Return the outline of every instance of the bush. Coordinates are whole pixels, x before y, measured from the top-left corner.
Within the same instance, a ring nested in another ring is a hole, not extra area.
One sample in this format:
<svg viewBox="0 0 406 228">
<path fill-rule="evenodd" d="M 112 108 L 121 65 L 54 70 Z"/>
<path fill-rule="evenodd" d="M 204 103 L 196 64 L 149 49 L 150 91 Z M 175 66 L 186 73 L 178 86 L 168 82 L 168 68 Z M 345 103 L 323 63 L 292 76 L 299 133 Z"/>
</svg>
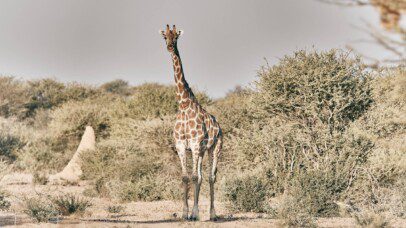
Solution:
<svg viewBox="0 0 406 228">
<path fill-rule="evenodd" d="M 208 109 L 209 112 L 212 113 L 221 124 L 222 130 L 225 136 L 227 137 L 231 135 L 238 134 L 239 130 L 243 129 L 247 129 L 252 123 L 254 119 L 252 111 L 250 106 L 252 103 L 252 91 L 238 87 L 234 91 L 230 92 L 223 98 L 216 100 Z M 224 141 L 227 142 L 227 140 Z"/>
<path fill-rule="evenodd" d="M 44 174 L 46 173 L 34 172 L 33 179 L 33 183 L 36 184 L 45 185 L 47 184 L 49 179 L 48 175 Z"/>
<path fill-rule="evenodd" d="M 74 83 L 66 85 L 53 79 L 45 79 L 33 80 L 25 82 L 18 81 L 11 77 L 0 77 L 0 88 L 3 90 L 0 93 L 0 97 L 2 101 L 0 104 L 0 115 L 7 117 L 14 116 L 21 120 L 24 120 L 28 118 L 34 118 L 36 114 L 39 110 L 47 110 L 59 106 L 68 101 L 79 101 L 93 96 L 99 93 L 93 88 Z"/>
<path fill-rule="evenodd" d="M 250 212 L 264 212 L 267 207 L 266 203 L 267 201 L 267 188 L 266 184 L 261 178 L 254 174 L 249 174 L 247 175 L 234 177 L 226 180 L 224 184 L 222 191 L 224 194 L 223 196 L 226 201 L 230 203 L 231 208 L 237 211 Z"/>
<path fill-rule="evenodd" d="M 316 220 L 308 210 L 308 207 L 300 207 L 304 205 L 303 204 L 297 205 L 297 199 L 289 195 L 284 197 L 282 202 L 278 209 L 278 216 L 281 220 L 281 222 L 283 226 L 292 227 L 316 227 Z"/>
<path fill-rule="evenodd" d="M 339 213 L 335 202 L 344 202 L 360 212 L 370 212 L 377 215 L 405 217 L 406 205 L 406 165 L 405 157 L 406 147 L 406 94 L 404 89 L 406 85 L 404 68 L 379 72 L 380 76 L 365 71 L 361 62 L 337 51 L 321 52 L 323 53 L 299 51 L 293 55 L 285 57 L 276 66 L 264 66 L 258 73 L 259 78 L 252 90 L 237 88 L 224 98 L 212 102 L 204 93 L 196 93 L 201 104 L 220 121 L 225 136 L 223 151 L 218 169 L 223 175 L 221 194 L 233 210 L 275 213 L 290 226 L 314 226 L 316 216 L 335 216 Z M 65 166 L 75 150 L 86 126 L 90 125 L 96 130 L 97 146 L 96 152 L 82 154 L 84 179 L 90 180 L 92 188 L 85 191 L 95 196 L 110 197 L 124 201 L 143 200 L 179 199 L 181 195 L 179 161 L 174 148 L 172 129 L 177 106 L 174 87 L 152 84 L 130 87 L 126 81 L 117 80 L 104 84 L 99 89 L 75 84 L 64 84 L 49 79 L 26 82 L 19 81 L 12 78 L 0 77 L 0 115 L 13 118 L 0 119 L 0 150 L 2 157 L 17 168 L 30 169 L 39 173 L 50 170 L 58 170 Z M 359 224 L 374 224 L 365 221 Z M 206 190 L 203 184 L 202 194 Z"/>
<path fill-rule="evenodd" d="M 390 227 L 390 220 L 386 216 L 382 214 L 378 214 L 370 211 L 362 211 L 364 212 L 359 212 L 353 213 L 353 217 L 354 217 L 358 225 L 360 225 L 362 227 L 377 227 L 381 228 Z"/>
<path fill-rule="evenodd" d="M 131 89 L 127 81 L 121 80 L 122 79 L 117 79 L 110 82 L 105 83 L 99 87 L 103 90 L 103 91 L 120 95 L 125 96 L 127 96 L 131 94 Z"/>
<path fill-rule="evenodd" d="M 94 96 L 99 93 L 94 89 L 77 83 L 65 84 L 57 81 L 53 79 L 42 79 L 36 80 L 28 81 L 27 93 L 30 97 L 25 104 L 26 110 L 24 118 L 30 117 L 34 117 L 39 110 L 45 110 L 54 108 L 59 106 L 69 101 L 81 101 Z"/>
<path fill-rule="evenodd" d="M 24 148 L 24 146 L 30 142 L 35 138 L 33 129 L 25 126 L 14 119 L 8 119 L 0 118 L 0 160 L 4 160 L 10 162 L 12 162 L 16 160 L 18 156 L 20 150 Z"/>
<path fill-rule="evenodd" d="M 66 195 L 63 195 L 52 198 L 52 202 L 61 214 L 67 216 L 65 215 L 78 214 L 83 214 L 87 208 L 91 206 L 92 205 L 90 201 L 84 198 L 70 194 Z"/>
<path fill-rule="evenodd" d="M 339 211 L 338 205 L 335 202 L 337 201 L 340 194 L 344 189 L 342 189 L 345 183 L 340 183 L 341 180 L 336 177 L 333 172 L 328 170 L 324 171 L 314 171 L 299 173 L 294 179 L 288 189 L 287 193 L 295 203 L 297 210 L 305 210 L 311 217 L 326 217 L 337 216 Z M 293 204 L 289 209 L 292 209 Z"/>
<path fill-rule="evenodd" d="M 113 213 L 115 214 L 120 213 L 126 209 L 123 206 L 119 205 L 111 205 L 107 207 L 106 210 L 109 213 Z"/>
<path fill-rule="evenodd" d="M 42 79 L 38 80 L 28 81 L 28 92 L 30 99 L 26 102 L 25 106 L 27 110 L 26 109 L 25 117 L 30 117 L 34 115 L 37 109 L 49 109 L 53 107 L 62 103 L 64 99 L 62 91 L 66 88 L 64 84 L 52 79 Z"/>
<path fill-rule="evenodd" d="M 8 194 L 1 189 L 0 190 L 0 211 L 7 210 L 8 210 L 11 205 L 11 203 L 6 199 L 7 195 Z M 0 160 L 0 182 L 1 182 L 5 175 L 9 173 L 10 169 L 10 166 L 4 161 Z"/>
<path fill-rule="evenodd" d="M 340 183 L 341 179 L 335 175 L 331 170 L 326 170 L 324 171 L 302 171 L 302 173 L 297 173 L 287 188 L 277 209 L 277 217 L 282 219 L 284 225 L 291 227 L 316 227 L 316 217 L 330 217 L 339 215 L 339 206 L 335 203 L 338 199 L 343 189 L 341 189 L 345 183 Z"/>
<path fill-rule="evenodd" d="M 386 213 L 399 217 L 405 217 L 406 205 L 406 183 L 405 179 L 406 171 L 406 162 L 404 154 L 406 153 L 406 120 L 404 114 L 406 111 L 406 97 L 403 89 L 406 85 L 405 74 L 405 70 L 401 68 L 389 71 L 374 80 L 373 87 L 374 88 L 373 95 L 376 102 L 366 114 L 354 123 L 351 130 L 368 136 L 374 142 L 374 146 L 370 151 L 367 162 L 358 172 L 357 177 L 352 184 L 346 197 L 348 201 L 356 207 L 361 208 L 366 211 L 377 214 Z"/>
<path fill-rule="evenodd" d="M 121 181 L 114 181 L 107 182 L 107 184 L 110 194 L 115 198 L 125 202 L 134 201 L 155 201 L 159 200 L 168 199 L 166 196 L 165 198 L 163 194 L 165 191 L 165 183 L 160 181 L 151 176 L 144 176 L 146 177 L 139 178 L 137 182 L 133 182 L 129 181 L 125 182 Z"/>
<path fill-rule="evenodd" d="M 27 198 L 23 200 L 25 206 L 24 213 L 26 213 L 29 217 L 33 219 L 37 222 L 47 222 L 52 218 L 58 215 L 58 212 L 54 205 L 52 204 L 47 200 L 43 199 L 40 197 L 35 197 L 31 198 Z"/>
<path fill-rule="evenodd" d="M 0 77 L 0 115 L 7 118 L 13 116 L 21 117 L 25 115 L 25 108 L 24 104 L 28 98 L 28 96 L 25 83 L 21 81 L 16 80 L 12 77 Z"/>
<path fill-rule="evenodd" d="M 57 137 L 73 137 L 76 139 L 80 139 L 84 131 L 86 126 L 92 126 L 97 137 L 107 137 L 109 133 L 111 111 L 106 104 L 110 103 L 113 101 L 106 97 L 102 97 L 100 98 L 86 100 L 82 102 L 69 102 L 65 104 L 60 108 L 51 113 L 51 121 L 49 127 L 53 134 Z"/>
<path fill-rule="evenodd" d="M 114 123 L 109 139 L 100 143 L 94 153 L 89 154 L 83 153 L 82 160 L 83 178 L 87 179 L 94 180 L 94 188 L 99 195 L 106 196 L 110 196 L 124 201 L 139 200 L 147 200 L 171 199 L 176 198 L 180 195 L 177 184 L 173 185 L 173 181 L 168 181 L 168 179 L 177 180 L 180 171 L 178 166 L 172 166 L 178 161 L 171 142 L 172 134 L 172 120 L 168 118 L 143 121 L 135 120 L 126 118 Z"/>
<path fill-rule="evenodd" d="M 256 99 L 257 104 L 266 115 L 277 115 L 287 119 L 295 121 L 302 126 L 311 128 L 319 124 L 326 125 L 330 131 L 337 130 L 343 130 L 348 124 L 356 119 L 364 113 L 372 103 L 371 93 L 370 78 L 364 69 L 362 64 L 359 59 L 354 60 L 349 58 L 349 54 L 341 53 L 334 50 L 327 52 L 314 52 L 308 53 L 304 51 L 298 51 L 292 56 L 285 56 L 280 63 L 272 67 L 266 66 L 259 71 L 260 80 L 256 82 L 256 87 L 258 91 Z"/>
<path fill-rule="evenodd" d="M 263 177 L 262 181 L 266 198 L 279 197 L 284 196 L 284 202 L 276 208 L 281 218 L 286 218 L 289 225 L 314 225 L 314 216 L 334 216 L 338 214 L 338 207 L 334 202 L 342 197 L 358 177 L 357 173 L 366 163 L 370 152 L 374 145 L 370 138 L 351 128 L 353 122 L 367 112 L 373 101 L 371 93 L 371 78 L 364 70 L 359 60 L 352 60 L 343 54 L 333 51 L 320 53 L 299 51 L 294 56 L 283 58 L 280 63 L 274 66 L 264 66 L 259 73 L 259 79 L 253 92 L 242 97 L 249 101 L 242 105 L 250 118 L 238 129 L 234 129 L 227 149 L 237 156 L 232 162 L 237 169 L 229 172 L 252 172 L 253 168 Z M 232 201 L 231 207 L 241 210 L 246 210 L 240 205 L 244 203 L 245 197 L 241 197 Z M 245 189 L 241 187 L 238 194 L 250 196 L 254 191 L 250 188 Z M 227 194 L 234 193 L 235 189 L 226 189 Z M 239 181 L 235 186 L 245 186 Z M 237 115 L 234 120 L 245 118 Z"/>
<path fill-rule="evenodd" d="M 9 209 L 11 205 L 10 201 L 6 199 L 7 195 L 7 194 L 1 190 L 0 191 L 0 211 L 5 211 Z"/>
<path fill-rule="evenodd" d="M 169 115 L 174 115 L 178 110 L 178 104 L 175 97 L 176 93 L 175 86 L 167 86 L 156 84 L 144 84 L 134 88 L 134 92 L 132 98 L 127 102 L 128 108 L 126 116 L 135 119 L 150 119 L 159 117 L 163 117 Z M 205 105 L 209 104 L 211 101 L 206 94 L 199 92 L 195 94 L 200 104 Z"/>
</svg>

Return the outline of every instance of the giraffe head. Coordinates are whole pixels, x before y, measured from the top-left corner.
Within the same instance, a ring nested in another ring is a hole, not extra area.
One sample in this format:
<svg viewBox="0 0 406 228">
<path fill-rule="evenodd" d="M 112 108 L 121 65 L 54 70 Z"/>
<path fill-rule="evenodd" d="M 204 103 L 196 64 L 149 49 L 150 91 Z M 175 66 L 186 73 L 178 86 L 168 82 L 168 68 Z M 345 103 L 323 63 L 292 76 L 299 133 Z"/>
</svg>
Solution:
<svg viewBox="0 0 406 228">
<path fill-rule="evenodd" d="M 169 26 L 167 24 L 165 32 L 164 30 L 160 30 L 159 33 L 162 35 L 166 42 L 167 48 L 169 52 L 173 52 L 177 47 L 177 41 L 179 37 L 183 34 L 183 31 L 181 30 L 177 31 L 175 25 L 173 25 L 173 29 L 171 30 Z"/>
</svg>

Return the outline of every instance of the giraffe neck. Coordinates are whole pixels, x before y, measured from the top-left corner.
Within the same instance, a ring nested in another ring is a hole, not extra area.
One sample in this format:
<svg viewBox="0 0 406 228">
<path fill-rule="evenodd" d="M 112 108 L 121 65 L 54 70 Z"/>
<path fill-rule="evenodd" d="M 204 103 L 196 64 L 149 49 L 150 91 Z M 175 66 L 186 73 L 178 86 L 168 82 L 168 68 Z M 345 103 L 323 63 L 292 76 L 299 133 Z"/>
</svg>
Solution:
<svg viewBox="0 0 406 228">
<path fill-rule="evenodd" d="M 174 77 L 176 85 L 176 98 L 179 104 L 181 109 L 185 106 L 186 106 L 192 101 L 196 101 L 195 97 L 184 76 L 182 64 L 178 50 L 175 47 L 175 51 L 171 52 L 173 63 L 174 73 Z"/>
</svg>

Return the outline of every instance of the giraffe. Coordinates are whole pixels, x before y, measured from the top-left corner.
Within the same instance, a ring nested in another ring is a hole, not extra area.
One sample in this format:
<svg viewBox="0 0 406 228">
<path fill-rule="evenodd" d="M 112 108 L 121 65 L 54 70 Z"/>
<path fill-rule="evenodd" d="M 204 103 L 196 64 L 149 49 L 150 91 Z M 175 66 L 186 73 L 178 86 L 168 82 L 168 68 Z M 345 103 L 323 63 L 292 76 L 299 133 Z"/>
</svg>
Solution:
<svg viewBox="0 0 406 228">
<path fill-rule="evenodd" d="M 182 182 L 184 194 L 183 201 L 183 208 L 182 219 L 199 220 L 199 212 L 198 205 L 200 188 L 202 181 L 202 163 L 205 152 L 208 151 L 210 169 L 209 170 L 210 198 L 210 220 L 216 220 L 214 204 L 214 184 L 216 180 L 217 166 L 223 141 L 222 131 L 214 116 L 210 114 L 200 105 L 184 77 L 183 68 L 178 49 L 177 44 L 178 39 L 183 32 L 182 30 L 177 31 L 174 24 L 172 29 L 167 25 L 165 31 L 161 30 L 160 33 L 166 41 L 167 49 L 171 55 L 172 59 L 176 86 L 176 98 L 179 108 L 176 118 L 173 135 L 178 156 L 180 160 L 182 173 Z M 188 217 L 189 210 L 188 201 L 188 192 L 190 179 L 188 173 L 186 163 L 189 149 L 191 151 L 192 159 L 192 175 L 191 180 L 194 185 L 194 204 L 191 216 Z"/>
</svg>

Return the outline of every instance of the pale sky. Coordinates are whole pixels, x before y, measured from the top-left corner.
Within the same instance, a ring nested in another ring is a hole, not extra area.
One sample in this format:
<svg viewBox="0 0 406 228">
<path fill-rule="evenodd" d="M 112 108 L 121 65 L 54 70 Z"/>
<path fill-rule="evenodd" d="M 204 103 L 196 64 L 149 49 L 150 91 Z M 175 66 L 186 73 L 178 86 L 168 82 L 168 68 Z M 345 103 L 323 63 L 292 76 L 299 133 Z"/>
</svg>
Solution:
<svg viewBox="0 0 406 228">
<path fill-rule="evenodd" d="M 207 92 L 211 97 L 221 97 L 237 85 L 246 85 L 256 79 L 256 71 L 265 63 L 264 57 L 272 64 L 277 63 L 278 59 L 299 49 L 309 49 L 326 50 L 332 48 L 344 48 L 346 44 L 368 36 L 354 27 L 363 25 L 362 19 L 378 26 L 379 18 L 377 12 L 370 7 L 356 8 L 345 8 L 323 4 L 315 0 L 209 0 L 202 1 L 180 0 L 57 0 L 0 0 L 0 74 L 25 79 L 51 77 L 65 82 L 76 81 L 98 85 L 119 78 L 129 81 L 133 86 L 146 82 L 173 83 L 173 75 L 170 57 L 165 47 L 164 39 L 157 32 L 167 24 L 176 24 L 178 28 L 184 30 L 184 35 L 177 41 L 184 66 L 185 76 L 191 86 Z M 370 51 L 373 47 L 361 47 Z M 384 55 L 377 50 L 375 54 Z"/>
</svg>

